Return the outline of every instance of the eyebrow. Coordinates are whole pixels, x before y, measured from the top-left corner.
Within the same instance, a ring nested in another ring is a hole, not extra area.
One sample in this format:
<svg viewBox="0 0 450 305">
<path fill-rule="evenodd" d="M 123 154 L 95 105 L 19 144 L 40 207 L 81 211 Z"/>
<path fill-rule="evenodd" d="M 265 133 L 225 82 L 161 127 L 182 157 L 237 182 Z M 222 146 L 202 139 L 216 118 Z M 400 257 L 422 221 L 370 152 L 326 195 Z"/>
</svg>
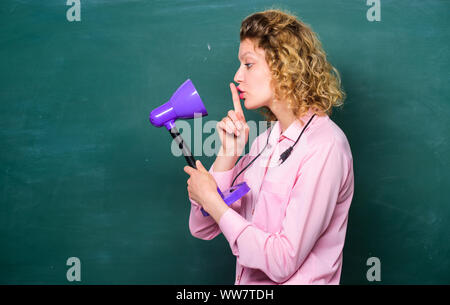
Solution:
<svg viewBox="0 0 450 305">
<path fill-rule="evenodd" d="M 254 54 L 252 52 L 248 51 L 241 56 L 243 57 L 239 57 L 238 55 L 239 60 L 240 59 L 244 58 L 247 54 L 249 54 L 253 56 Z"/>
</svg>

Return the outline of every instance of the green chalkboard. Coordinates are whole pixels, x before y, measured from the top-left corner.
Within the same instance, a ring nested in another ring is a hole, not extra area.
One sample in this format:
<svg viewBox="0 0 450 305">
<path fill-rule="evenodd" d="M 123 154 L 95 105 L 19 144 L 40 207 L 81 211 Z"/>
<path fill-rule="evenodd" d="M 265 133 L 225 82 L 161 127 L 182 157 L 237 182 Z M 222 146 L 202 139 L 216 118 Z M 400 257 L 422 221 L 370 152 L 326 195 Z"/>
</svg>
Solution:
<svg viewBox="0 0 450 305">
<path fill-rule="evenodd" d="M 76 15 L 66 0 L 30 1 L 2 0 L 0 7 L 0 284 L 67 284 L 68 258 L 77 256 L 81 263 L 81 284 L 230 284 L 234 282 L 235 260 L 223 235 L 208 243 L 190 236 L 188 223 L 190 205 L 186 188 L 185 159 L 172 155 L 170 134 L 164 129 L 151 126 L 148 121 L 149 112 L 169 99 L 173 92 L 188 78 L 192 79 L 210 114 L 202 121 L 220 120 L 232 106 L 229 87 L 238 66 L 239 24 L 247 15 L 274 6 L 289 10 L 311 26 L 319 36 L 331 62 L 341 73 L 343 86 L 348 97 L 343 108 L 334 112 L 332 118 L 346 134 L 353 152 L 355 173 L 355 195 L 350 211 L 341 284 L 450 283 L 450 140 L 449 46 L 450 42 L 449 1 L 381 0 L 379 21 L 371 19 L 373 15 L 365 1 L 338 0 L 268 1 L 198 1 L 81 0 L 79 20 L 68 21 Z M 381 263 L 381 282 L 369 282 L 366 276 L 369 257 L 378 257 Z M 259 112 L 246 110 L 246 118 L 256 122 L 263 119 Z M 209 168 L 215 156 L 202 155 L 198 157 Z M 195 127 L 191 119 L 188 126 Z"/>
</svg>

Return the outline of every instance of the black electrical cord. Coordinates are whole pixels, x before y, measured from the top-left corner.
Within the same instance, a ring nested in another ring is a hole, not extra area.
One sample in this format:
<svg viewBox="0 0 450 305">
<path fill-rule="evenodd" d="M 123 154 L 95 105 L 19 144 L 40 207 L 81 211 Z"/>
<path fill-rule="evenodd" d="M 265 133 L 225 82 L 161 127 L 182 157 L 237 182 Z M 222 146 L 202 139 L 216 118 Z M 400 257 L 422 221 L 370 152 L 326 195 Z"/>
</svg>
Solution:
<svg viewBox="0 0 450 305">
<path fill-rule="evenodd" d="M 294 144 L 284 151 L 280 156 L 279 164 L 277 165 L 280 165 L 286 161 L 286 160 L 290 155 L 292 151 L 294 146 L 296 145 L 303 133 L 310 123 L 315 116 L 317 114 L 314 114 L 309 120 L 302 130 L 298 138 L 297 139 Z M 231 187 L 233 186 L 235 181 L 241 173 L 249 167 L 261 154 L 264 151 L 268 144 L 271 132 L 273 128 L 272 125 L 269 134 L 267 138 L 267 141 L 265 146 L 261 152 L 244 168 L 243 168 L 233 180 Z"/>
</svg>

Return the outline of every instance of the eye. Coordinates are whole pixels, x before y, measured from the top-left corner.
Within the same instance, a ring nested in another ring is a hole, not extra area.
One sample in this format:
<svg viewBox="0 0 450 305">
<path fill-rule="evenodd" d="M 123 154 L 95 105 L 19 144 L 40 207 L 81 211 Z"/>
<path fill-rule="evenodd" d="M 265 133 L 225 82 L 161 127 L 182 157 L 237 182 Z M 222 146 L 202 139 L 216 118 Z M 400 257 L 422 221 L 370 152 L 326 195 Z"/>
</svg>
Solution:
<svg viewBox="0 0 450 305">
<path fill-rule="evenodd" d="M 251 63 L 247 63 L 249 64 L 245 64 L 245 65 L 248 69 L 252 67 L 250 66 L 254 65 Z"/>
</svg>

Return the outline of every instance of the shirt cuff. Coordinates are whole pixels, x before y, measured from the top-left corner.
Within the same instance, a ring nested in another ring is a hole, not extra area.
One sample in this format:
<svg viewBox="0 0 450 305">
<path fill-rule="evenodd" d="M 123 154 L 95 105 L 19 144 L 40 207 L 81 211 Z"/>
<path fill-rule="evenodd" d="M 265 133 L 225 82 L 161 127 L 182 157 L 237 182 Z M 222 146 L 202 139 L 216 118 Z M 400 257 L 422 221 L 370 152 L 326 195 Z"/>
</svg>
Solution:
<svg viewBox="0 0 450 305">
<path fill-rule="evenodd" d="M 201 207 L 200 204 L 199 204 L 195 201 L 189 198 L 190 201 L 192 205 L 199 208 L 199 211 Z"/>
<path fill-rule="evenodd" d="M 234 210 L 230 208 L 221 216 L 219 222 L 219 226 L 223 234 L 229 243 L 233 254 L 238 257 L 239 253 L 236 241 L 239 236 L 247 226 L 250 226 L 250 223 Z"/>
<path fill-rule="evenodd" d="M 220 189 L 222 191 L 226 190 L 230 188 L 233 177 L 234 171 L 235 166 L 231 169 L 226 171 L 217 172 L 213 170 L 213 166 L 212 165 L 209 171 L 210 173 L 214 178 L 215 180 L 217 185 Z"/>
<path fill-rule="evenodd" d="M 234 167 L 228 171 L 218 172 L 213 171 L 213 166 L 211 166 L 210 170 L 209 168 L 209 173 L 213 176 L 216 182 L 216 183 L 220 190 L 226 190 L 230 187 L 231 183 L 231 179 L 233 178 L 234 168 Z M 195 206 L 201 208 L 201 206 L 195 201 L 191 199 L 190 198 L 190 202 Z"/>
</svg>

